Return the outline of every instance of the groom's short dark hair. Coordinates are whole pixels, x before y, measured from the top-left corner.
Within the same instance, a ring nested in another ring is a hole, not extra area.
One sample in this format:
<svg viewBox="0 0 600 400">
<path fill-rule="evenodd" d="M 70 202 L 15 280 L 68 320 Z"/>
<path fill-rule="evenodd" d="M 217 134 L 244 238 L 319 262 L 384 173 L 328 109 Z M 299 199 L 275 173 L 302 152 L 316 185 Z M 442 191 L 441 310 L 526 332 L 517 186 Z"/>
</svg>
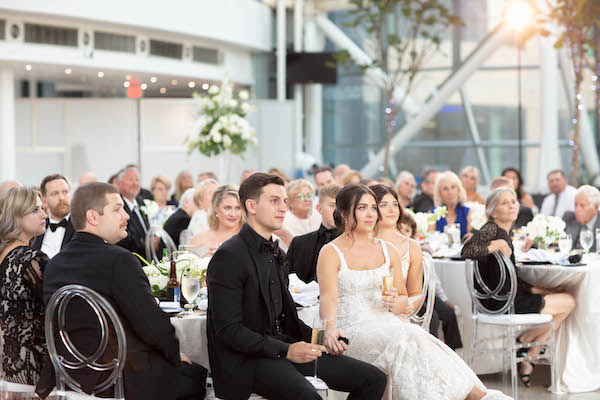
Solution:
<svg viewBox="0 0 600 400">
<path fill-rule="evenodd" d="M 261 173 L 255 173 L 242 182 L 239 189 L 239 195 L 241 204 L 245 213 L 247 213 L 246 200 L 251 199 L 258 201 L 263 191 L 264 187 L 270 184 L 285 186 L 283 179 L 276 175 Z"/>
<path fill-rule="evenodd" d="M 118 194 L 119 192 L 115 186 L 107 183 L 97 182 L 92 182 L 80 186 L 73 195 L 71 202 L 71 221 L 75 230 L 79 232 L 86 228 L 87 223 L 86 214 L 88 210 L 96 210 L 101 216 L 103 213 L 103 209 L 108 203 L 106 196 L 108 194 L 114 193 Z"/>
</svg>

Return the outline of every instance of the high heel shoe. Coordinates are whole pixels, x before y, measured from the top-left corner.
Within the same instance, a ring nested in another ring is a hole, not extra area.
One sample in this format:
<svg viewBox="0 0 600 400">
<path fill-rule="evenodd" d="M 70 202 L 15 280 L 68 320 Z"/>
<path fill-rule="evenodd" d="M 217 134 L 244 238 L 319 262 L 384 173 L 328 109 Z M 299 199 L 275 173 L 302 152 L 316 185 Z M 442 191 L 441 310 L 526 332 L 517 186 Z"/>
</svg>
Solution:
<svg viewBox="0 0 600 400">
<path fill-rule="evenodd" d="M 533 371 L 535 367 L 535 365 L 530 363 L 533 369 L 529 372 L 531 373 L 526 374 L 522 372 L 522 366 L 523 362 L 518 362 L 520 363 L 517 363 L 518 372 L 518 376 L 521 382 L 527 387 L 531 387 L 531 376 Z M 523 348 L 520 348 L 522 349 L 517 350 L 517 357 L 524 357 L 527 353 L 527 349 Z"/>
</svg>

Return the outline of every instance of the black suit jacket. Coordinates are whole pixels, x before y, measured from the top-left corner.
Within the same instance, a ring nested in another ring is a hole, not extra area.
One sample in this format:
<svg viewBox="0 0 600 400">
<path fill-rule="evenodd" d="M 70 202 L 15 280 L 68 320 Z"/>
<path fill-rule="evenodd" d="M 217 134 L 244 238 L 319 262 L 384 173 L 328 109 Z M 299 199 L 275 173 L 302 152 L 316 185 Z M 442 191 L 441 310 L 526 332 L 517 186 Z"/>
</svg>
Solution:
<svg viewBox="0 0 600 400">
<path fill-rule="evenodd" d="M 239 233 L 221 246 L 213 256 L 209 265 L 207 279 L 209 299 L 207 330 L 209 357 L 217 397 L 228 399 L 247 399 L 251 393 L 254 380 L 254 362 L 260 358 L 281 359 L 286 357 L 289 343 L 303 340 L 310 341 L 311 329 L 299 320 L 293 300 L 288 290 L 288 269 L 283 263 L 279 275 L 283 298 L 283 311 L 281 325 L 284 336 L 274 336 L 270 334 L 275 323 L 272 319 L 272 306 L 269 295 L 269 280 L 268 269 L 257 263 L 262 257 L 254 243 L 256 233 L 246 223 Z"/>
<path fill-rule="evenodd" d="M 527 225 L 529 222 L 533 220 L 534 216 L 533 211 L 528 207 L 521 204 L 519 210 L 518 216 L 514 224 L 513 225 L 513 229 L 518 229 L 522 227 Z"/>
<path fill-rule="evenodd" d="M 141 256 L 146 257 L 145 250 L 145 238 L 146 234 L 136 213 L 131 210 L 124 199 L 124 208 L 130 218 L 128 221 L 127 230 L 128 236 L 124 239 L 118 242 L 117 245 L 126 249 L 131 252 L 135 252 Z M 150 227 L 149 222 L 146 215 L 140 210 L 143 219 L 147 231 Z M 144 203 L 142 198 L 138 197 L 136 199 L 138 206 L 142 207 Z"/>
<path fill-rule="evenodd" d="M 420 193 L 414 198 L 413 203 L 409 207 L 413 209 L 415 213 L 416 212 L 423 212 L 427 213 L 434 205 L 433 199 L 432 199 L 424 193 Z"/>
<path fill-rule="evenodd" d="M 179 208 L 164 222 L 163 228 L 169 235 L 172 239 L 177 247 L 179 246 L 181 232 L 187 228 L 191 220 L 191 218 L 183 209 Z"/>
<path fill-rule="evenodd" d="M 335 232 L 335 234 L 330 240 L 326 240 L 325 234 L 327 230 L 322 224 L 318 230 L 304 235 L 295 237 L 292 241 L 288 250 L 287 256 L 290 272 L 295 272 L 300 279 L 307 283 L 316 279 L 316 269 L 319 252 L 324 245 L 338 236 L 342 232 Z"/>
<path fill-rule="evenodd" d="M 65 229 L 65 234 L 62 241 L 61 249 L 71 240 L 75 232 L 74 228 L 69 218 L 67 218 L 67 225 Z M 41 250 L 41 248 L 45 234 L 45 231 L 44 234 L 37 236 L 34 241 L 32 247 L 37 250 Z M 49 228 L 49 219 L 46 219 L 46 224 L 48 230 Z"/>
<path fill-rule="evenodd" d="M 580 249 L 582 248 L 579 240 L 581 229 L 583 225 L 579 222 L 576 219 L 574 212 L 570 211 L 566 211 L 563 215 L 563 220 L 566 224 L 565 231 L 566 233 L 571 235 L 573 243 L 572 249 Z M 593 234 L 593 243 L 590 249 L 591 252 L 595 252 L 597 248 L 595 233 L 595 229 L 600 228 L 600 211 L 597 215 L 596 220 L 594 227 Z"/>
<path fill-rule="evenodd" d="M 78 232 L 59 254 L 48 263 L 44 272 L 44 302 L 47 304 L 51 296 L 60 288 L 69 284 L 79 284 L 93 289 L 109 301 L 114 308 L 125 330 L 127 341 L 127 353 L 124 371 L 124 383 L 125 397 L 129 400 L 176 399 L 176 367 L 180 365 L 179 344 L 169 318 L 158 306 L 154 300 L 148 280 L 135 256 L 120 247 L 108 244 L 99 237 L 85 232 Z M 87 305 L 73 300 L 67 309 L 67 328 L 71 339 L 75 345 L 83 354 L 91 355 L 96 350 L 99 339 L 98 320 Z M 84 390 L 89 392 L 98 382 L 107 377 L 97 372 L 89 371 L 76 374 Z M 109 343 L 110 350 L 116 342 L 114 336 Z M 106 354 L 104 360 L 110 360 L 112 355 Z"/>
</svg>

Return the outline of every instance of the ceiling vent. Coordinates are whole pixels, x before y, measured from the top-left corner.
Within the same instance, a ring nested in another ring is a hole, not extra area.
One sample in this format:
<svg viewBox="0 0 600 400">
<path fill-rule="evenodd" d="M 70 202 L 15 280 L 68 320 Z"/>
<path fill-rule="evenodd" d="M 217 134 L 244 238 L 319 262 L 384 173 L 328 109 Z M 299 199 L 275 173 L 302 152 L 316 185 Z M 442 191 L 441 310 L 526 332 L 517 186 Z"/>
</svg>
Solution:
<svg viewBox="0 0 600 400">
<path fill-rule="evenodd" d="M 168 42 L 152 39 L 150 41 L 150 55 L 175 59 L 181 60 L 183 55 L 183 45 L 178 43 Z"/>
<path fill-rule="evenodd" d="M 192 58 L 194 62 L 204 63 L 209 64 L 217 65 L 222 63 L 222 59 L 220 51 L 216 49 L 208 48 L 204 47 L 194 46 L 193 49 L 193 53 Z"/>
<path fill-rule="evenodd" d="M 94 31 L 94 48 L 98 50 L 104 50 L 131 53 L 136 53 L 136 40 L 135 36 L 98 31 Z"/>
<path fill-rule="evenodd" d="M 76 47 L 78 46 L 78 33 L 77 29 L 67 28 L 52 26 L 26 23 L 24 28 L 25 32 L 25 42 L 30 43 Z"/>
</svg>

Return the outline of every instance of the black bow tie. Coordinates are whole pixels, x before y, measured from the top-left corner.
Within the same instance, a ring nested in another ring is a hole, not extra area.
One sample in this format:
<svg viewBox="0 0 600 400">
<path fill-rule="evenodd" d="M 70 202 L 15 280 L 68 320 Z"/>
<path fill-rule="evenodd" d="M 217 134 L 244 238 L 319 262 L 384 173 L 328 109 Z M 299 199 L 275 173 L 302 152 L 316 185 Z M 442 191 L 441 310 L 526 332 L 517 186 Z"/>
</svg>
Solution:
<svg viewBox="0 0 600 400">
<path fill-rule="evenodd" d="M 276 253 L 279 246 L 277 241 L 273 240 L 274 241 L 269 240 L 262 243 L 261 247 L 261 251 L 269 253 Z"/>
<path fill-rule="evenodd" d="M 329 243 L 330 242 L 339 236 L 339 231 L 336 229 L 332 229 L 330 230 L 325 230 L 323 233 L 323 235 L 325 239 L 325 243 Z"/>
<path fill-rule="evenodd" d="M 55 232 L 58 227 L 61 227 L 66 228 L 68 224 L 67 220 L 65 218 L 58 223 L 49 223 L 49 227 L 53 233 L 54 232 Z"/>
</svg>

